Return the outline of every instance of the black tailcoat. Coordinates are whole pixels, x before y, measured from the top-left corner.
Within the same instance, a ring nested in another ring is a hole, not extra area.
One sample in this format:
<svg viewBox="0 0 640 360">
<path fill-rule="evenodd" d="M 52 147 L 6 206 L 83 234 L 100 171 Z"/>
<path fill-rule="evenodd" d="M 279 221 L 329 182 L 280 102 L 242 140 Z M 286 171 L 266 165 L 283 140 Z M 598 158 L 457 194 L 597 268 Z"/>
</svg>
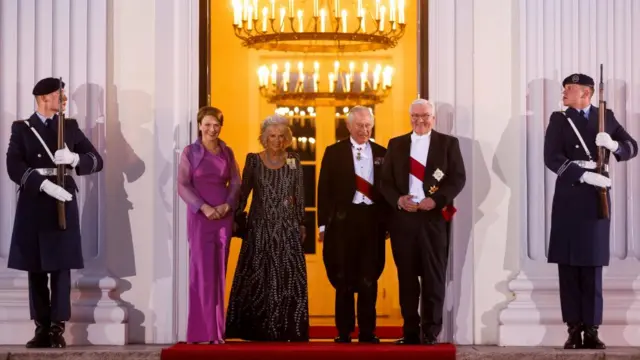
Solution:
<svg viewBox="0 0 640 360">
<path fill-rule="evenodd" d="M 79 269 L 84 267 L 82 253 L 77 196 L 78 188 L 72 176 L 65 176 L 65 189 L 73 195 L 73 200 L 65 203 L 67 229 L 61 231 L 58 226 L 57 200 L 39 189 L 45 178 L 56 183 L 56 176 L 43 176 L 34 169 L 57 167 L 30 128 L 31 125 L 39 134 L 54 156 L 57 149 L 57 129 L 58 119 L 56 114 L 48 128 L 44 125 L 35 112 L 27 121 L 16 121 L 12 124 L 11 135 L 6 157 L 7 171 L 11 180 L 20 186 L 12 236 L 8 264 L 9 268 L 34 272 L 49 272 L 70 269 Z M 79 161 L 75 169 L 77 175 L 88 175 L 103 170 L 103 160 L 89 140 L 83 133 L 75 119 L 65 119 L 65 142 L 69 150 L 79 154 Z"/>
<path fill-rule="evenodd" d="M 593 161 L 597 161 L 597 148 L 595 141 L 598 130 L 598 107 L 591 106 L 588 120 L 575 109 L 569 108 L 564 112 L 555 112 L 551 115 L 544 142 L 544 160 L 546 167 L 557 174 L 552 207 L 550 240 L 548 262 L 576 266 L 608 266 L 610 256 L 610 219 L 598 219 L 599 188 L 579 181 L 585 171 L 590 171 L 571 161 L 579 160 L 586 161 L 590 160 L 567 118 L 571 118 L 582 137 L 591 155 Z M 636 156 L 638 152 L 637 143 L 618 122 L 611 110 L 606 110 L 605 130 L 619 145 L 617 152 L 612 155 L 619 161 L 626 161 Z M 608 163 L 610 153 L 607 149 L 606 158 Z M 608 196 L 610 210 L 611 200 Z M 603 174 L 608 177 L 609 173 Z"/>
<path fill-rule="evenodd" d="M 466 181 L 466 175 L 462 156 L 460 150 L 458 138 L 432 130 L 423 184 L 424 195 L 432 198 L 436 204 L 435 210 L 425 212 L 436 218 L 443 220 L 441 210 L 446 206 L 452 204 L 454 199 L 462 190 Z M 411 132 L 390 140 L 386 159 L 383 166 L 382 181 L 380 190 L 388 202 L 396 210 L 399 197 L 409 193 L 410 158 L 411 148 Z M 439 182 L 433 175 L 438 168 L 444 175 Z M 435 191 L 430 195 L 431 189 Z"/>
<path fill-rule="evenodd" d="M 345 261 L 345 245 L 350 240 L 344 237 L 341 224 L 349 217 L 349 210 L 356 192 L 356 177 L 351 142 L 348 138 L 326 148 L 322 161 L 319 178 L 318 189 L 318 204 L 317 213 L 319 226 L 325 226 L 325 233 L 323 249 L 323 258 L 328 277 L 333 286 L 336 287 L 341 274 L 348 270 Z M 373 249 L 367 249 L 366 254 L 372 258 L 364 260 L 372 265 L 363 275 L 369 279 L 378 280 L 383 270 L 385 262 L 385 235 L 387 230 L 386 221 L 389 208 L 379 191 L 380 171 L 386 151 L 384 147 L 370 141 L 374 178 L 372 201 L 376 208 L 375 217 L 371 219 L 371 227 L 378 227 L 374 230 L 378 235 Z"/>
</svg>

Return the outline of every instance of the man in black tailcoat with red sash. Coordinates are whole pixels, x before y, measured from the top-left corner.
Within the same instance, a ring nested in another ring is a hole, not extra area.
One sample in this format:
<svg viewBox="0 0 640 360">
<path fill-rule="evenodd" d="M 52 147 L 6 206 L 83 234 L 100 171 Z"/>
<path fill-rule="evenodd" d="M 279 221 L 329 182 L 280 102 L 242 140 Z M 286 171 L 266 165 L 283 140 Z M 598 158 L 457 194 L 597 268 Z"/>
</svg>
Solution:
<svg viewBox="0 0 640 360">
<path fill-rule="evenodd" d="M 442 329 L 442 318 L 445 293 L 445 285 L 449 246 L 447 223 L 455 211 L 452 202 L 464 187 L 466 180 L 464 164 L 457 138 L 437 132 L 433 129 L 435 118 L 435 109 L 432 103 L 422 98 L 411 103 L 410 110 L 412 133 L 390 139 L 382 168 L 380 190 L 384 197 L 395 208 L 390 225 L 391 246 L 398 273 L 401 312 L 404 320 L 403 331 L 404 337 L 395 343 L 400 344 L 435 344 Z"/>
<path fill-rule="evenodd" d="M 320 237 L 323 242 L 323 259 L 329 280 L 336 290 L 335 309 L 335 318 L 338 335 L 334 340 L 339 343 L 351 343 L 351 334 L 354 330 L 356 317 L 354 295 L 358 293 L 357 314 L 359 333 L 358 338 L 361 343 L 378 343 L 379 339 L 375 336 L 376 316 L 377 282 L 384 268 L 385 256 L 385 236 L 386 232 L 385 219 L 390 209 L 378 190 L 380 172 L 386 149 L 369 140 L 375 122 L 370 109 L 361 105 L 352 108 L 347 117 L 347 125 L 351 137 L 326 148 L 320 171 L 318 190 L 318 219 Z"/>
</svg>

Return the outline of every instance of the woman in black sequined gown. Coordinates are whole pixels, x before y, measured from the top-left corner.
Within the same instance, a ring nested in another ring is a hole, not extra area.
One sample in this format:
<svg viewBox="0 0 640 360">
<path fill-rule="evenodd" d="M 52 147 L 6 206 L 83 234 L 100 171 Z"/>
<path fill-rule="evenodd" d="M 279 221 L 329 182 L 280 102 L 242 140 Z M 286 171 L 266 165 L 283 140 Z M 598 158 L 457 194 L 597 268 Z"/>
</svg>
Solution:
<svg viewBox="0 0 640 360">
<path fill-rule="evenodd" d="M 303 223 L 304 218 L 303 175 L 298 154 L 285 152 L 291 140 L 291 133 L 285 118 L 275 115 L 266 119 L 262 124 L 260 140 L 265 148 L 265 152 L 248 154 L 243 172 L 239 212 L 244 211 L 250 193 L 254 192 L 247 220 L 247 232 L 242 244 L 231 291 L 227 313 L 226 338 L 238 338 L 257 341 L 308 341 L 309 320 L 306 263 L 302 244 L 305 231 Z"/>
</svg>

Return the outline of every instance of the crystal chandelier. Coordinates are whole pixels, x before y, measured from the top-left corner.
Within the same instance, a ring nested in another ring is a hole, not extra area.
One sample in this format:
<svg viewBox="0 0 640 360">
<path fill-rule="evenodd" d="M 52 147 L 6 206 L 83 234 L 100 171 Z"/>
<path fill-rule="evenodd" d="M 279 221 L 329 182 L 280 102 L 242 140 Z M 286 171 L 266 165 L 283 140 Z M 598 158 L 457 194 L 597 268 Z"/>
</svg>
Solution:
<svg viewBox="0 0 640 360">
<path fill-rule="evenodd" d="M 340 61 L 335 61 L 332 71 L 322 75 L 319 68 L 319 61 L 314 61 L 312 73 L 305 71 L 304 62 L 300 61 L 297 65 L 297 71 L 292 71 L 290 62 L 285 63 L 282 72 L 277 64 L 259 66 L 258 72 L 259 88 L 261 94 L 269 103 L 284 106 L 294 107 L 299 106 L 308 107 L 331 106 L 338 107 L 358 105 L 373 105 L 381 103 L 391 93 L 393 68 L 377 64 L 370 70 L 368 62 L 364 62 L 361 69 L 356 69 L 354 61 L 349 63 L 348 69 L 342 69 Z"/>
<path fill-rule="evenodd" d="M 233 0 L 234 22 L 233 26 L 235 34 L 245 47 L 265 50 L 320 53 L 333 52 L 357 52 L 387 49 L 395 47 L 404 34 L 406 26 L 405 19 L 405 0 L 378 0 L 366 1 L 370 7 L 365 7 L 362 0 L 310 0 L 306 1 L 302 0 Z M 305 9 L 305 4 L 313 3 L 313 8 Z"/>
</svg>

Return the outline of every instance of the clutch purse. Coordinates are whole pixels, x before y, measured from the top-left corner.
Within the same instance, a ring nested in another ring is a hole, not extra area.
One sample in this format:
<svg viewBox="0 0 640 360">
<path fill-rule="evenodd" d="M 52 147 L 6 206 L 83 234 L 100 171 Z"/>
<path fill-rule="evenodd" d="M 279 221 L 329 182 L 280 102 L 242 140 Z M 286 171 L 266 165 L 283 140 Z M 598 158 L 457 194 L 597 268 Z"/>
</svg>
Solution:
<svg viewBox="0 0 640 360">
<path fill-rule="evenodd" d="M 233 227 L 232 236 L 244 239 L 246 237 L 247 229 L 247 213 L 248 212 L 244 211 L 240 213 L 239 213 L 234 216 L 234 222 Z"/>
</svg>

